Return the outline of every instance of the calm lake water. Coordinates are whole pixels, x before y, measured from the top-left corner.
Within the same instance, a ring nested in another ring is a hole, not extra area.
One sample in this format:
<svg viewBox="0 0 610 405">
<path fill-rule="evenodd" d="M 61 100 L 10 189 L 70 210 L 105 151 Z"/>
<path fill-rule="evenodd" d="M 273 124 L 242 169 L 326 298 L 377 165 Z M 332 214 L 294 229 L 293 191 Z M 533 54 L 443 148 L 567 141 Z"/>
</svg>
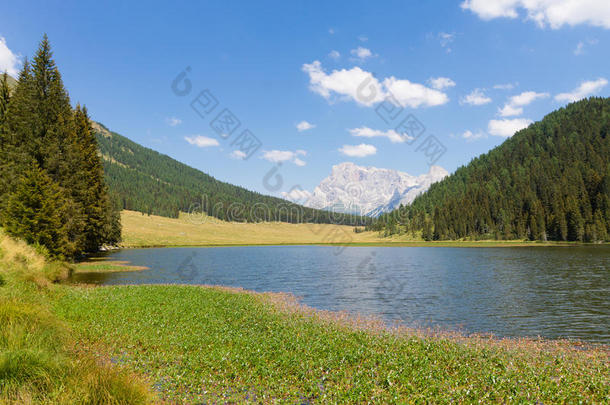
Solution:
<svg viewBox="0 0 610 405">
<path fill-rule="evenodd" d="M 77 280 L 109 285 L 149 283 L 211 284 L 241 287 L 252 290 L 291 292 L 312 307 L 329 310 L 344 310 L 370 315 L 378 315 L 389 321 L 400 321 L 409 326 L 438 327 L 466 332 L 492 333 L 499 336 L 541 336 L 549 338 L 568 338 L 596 342 L 610 343 L 610 247 L 447 248 L 433 247 L 363 247 L 280 246 L 276 247 L 243 247 L 132 249 L 113 252 L 108 255 L 109 260 L 126 260 L 135 265 L 149 266 L 150 270 L 139 272 L 79 275 Z"/>
</svg>

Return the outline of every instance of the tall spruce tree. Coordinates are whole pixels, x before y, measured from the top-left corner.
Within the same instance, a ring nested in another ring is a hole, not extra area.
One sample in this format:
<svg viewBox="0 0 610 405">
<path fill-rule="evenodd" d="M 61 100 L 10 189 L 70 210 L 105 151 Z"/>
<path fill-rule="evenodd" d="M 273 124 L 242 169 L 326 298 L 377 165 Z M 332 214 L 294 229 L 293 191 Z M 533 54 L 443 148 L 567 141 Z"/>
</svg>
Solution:
<svg viewBox="0 0 610 405">
<path fill-rule="evenodd" d="M 96 137 L 86 107 L 81 108 L 78 104 L 75 110 L 75 140 L 82 168 L 75 182 L 78 186 L 79 192 L 78 198 L 85 209 L 84 244 L 85 251 L 94 251 L 104 243 L 118 243 L 117 235 L 120 235 L 120 224 L 114 212 L 108 193 L 107 187 L 104 181 L 104 175 L 102 161 L 99 155 Z"/>
<path fill-rule="evenodd" d="M 47 246 L 52 254 L 70 258 L 98 250 L 101 245 L 119 242 L 120 234 L 120 225 L 117 212 L 113 211 L 104 181 L 101 162 L 97 154 L 97 145 L 86 110 L 79 107 L 74 112 L 60 74 L 55 64 L 48 39 L 45 34 L 31 64 L 26 59 L 5 115 L 5 134 L 2 147 L 3 189 L 0 193 L 0 207 L 2 222 L 12 234 Z M 47 219 L 36 217 L 30 222 L 31 211 L 44 208 Z M 23 196 L 27 190 L 38 194 L 20 204 L 17 196 Z M 11 217 L 22 218 L 25 222 L 21 228 Z M 38 240 L 32 235 L 32 229 L 42 234 Z M 45 227 L 57 226 L 56 218 L 60 218 L 59 228 L 54 230 Z M 41 223 L 39 228 L 28 225 L 32 221 Z M 53 209 L 57 211 L 55 217 L 49 214 Z M 44 202 L 45 198 L 52 198 L 54 202 Z M 53 235 L 55 241 L 51 242 L 47 235 Z"/>
</svg>

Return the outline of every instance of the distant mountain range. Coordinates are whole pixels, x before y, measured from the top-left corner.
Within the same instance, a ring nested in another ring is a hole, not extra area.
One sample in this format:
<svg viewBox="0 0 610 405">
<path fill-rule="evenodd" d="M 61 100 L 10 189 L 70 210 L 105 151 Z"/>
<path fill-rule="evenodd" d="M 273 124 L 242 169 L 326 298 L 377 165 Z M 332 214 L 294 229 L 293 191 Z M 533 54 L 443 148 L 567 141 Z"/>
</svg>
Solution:
<svg viewBox="0 0 610 405">
<path fill-rule="evenodd" d="M 417 176 L 395 170 L 372 167 L 363 167 L 350 162 L 345 162 L 340 164 L 333 166 L 331 174 L 318 185 L 310 195 L 304 205 L 313 208 L 364 215 L 375 217 L 383 213 L 391 211 L 403 205 L 409 204 L 420 194 L 427 190 L 431 184 L 441 180 L 449 174 L 446 170 L 439 166 L 431 166 L 428 173 Z"/>
</svg>

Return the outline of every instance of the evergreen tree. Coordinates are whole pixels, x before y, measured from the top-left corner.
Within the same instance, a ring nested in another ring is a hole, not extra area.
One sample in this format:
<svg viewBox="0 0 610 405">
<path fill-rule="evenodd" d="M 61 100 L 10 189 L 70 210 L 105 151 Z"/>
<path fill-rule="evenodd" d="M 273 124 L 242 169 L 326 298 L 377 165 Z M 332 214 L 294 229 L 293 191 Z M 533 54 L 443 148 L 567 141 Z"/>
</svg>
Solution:
<svg viewBox="0 0 610 405">
<path fill-rule="evenodd" d="M 493 235 L 496 239 L 568 240 L 573 241 L 608 240 L 610 228 L 610 98 L 593 98 L 573 103 L 550 114 L 542 120 L 518 132 L 490 152 L 478 157 L 443 180 L 432 185 L 427 192 L 417 197 L 412 204 L 387 215 L 401 218 L 414 230 L 422 230 L 428 239 L 430 229 L 434 229 L 433 239 L 483 238 Z M 388 234 L 392 234 L 383 215 L 376 224 L 369 226 L 370 231 L 386 229 Z M 432 228 L 422 219 L 431 218 Z"/>
<path fill-rule="evenodd" d="M 69 97 L 54 61 L 48 39 L 45 35 L 31 64 L 26 60 L 9 103 L 3 92 L 4 85 L 0 82 L 0 92 L 3 124 L 2 150 L 0 163 L 3 173 L 0 194 L 0 219 L 10 233 L 22 237 L 28 241 L 45 245 L 53 255 L 72 258 L 98 250 L 101 245 L 117 243 L 120 238 L 120 224 L 118 214 L 113 208 L 104 180 L 101 160 L 98 155 L 98 145 L 86 111 L 78 106 L 75 112 L 71 107 Z M 24 198 L 27 193 L 32 193 L 31 198 Z"/>
<path fill-rule="evenodd" d="M 0 80 L 0 127 L 3 123 L 5 121 L 5 117 L 7 112 L 10 99 L 10 90 L 8 82 L 8 74 L 4 72 Z"/>
<path fill-rule="evenodd" d="M 46 247 L 52 255 L 70 257 L 74 253 L 67 239 L 67 229 L 63 222 L 68 214 L 63 204 L 65 200 L 60 189 L 45 172 L 35 165 L 31 168 L 26 170 L 9 198 L 7 206 L 2 215 L 3 226 L 7 233 L 13 236 L 21 238 L 31 244 L 38 244 Z"/>
</svg>

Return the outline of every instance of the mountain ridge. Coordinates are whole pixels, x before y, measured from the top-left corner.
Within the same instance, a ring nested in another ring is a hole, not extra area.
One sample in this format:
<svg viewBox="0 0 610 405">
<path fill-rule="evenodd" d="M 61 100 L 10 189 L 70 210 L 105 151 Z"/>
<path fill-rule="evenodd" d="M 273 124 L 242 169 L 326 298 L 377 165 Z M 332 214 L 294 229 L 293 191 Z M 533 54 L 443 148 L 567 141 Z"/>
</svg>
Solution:
<svg viewBox="0 0 610 405">
<path fill-rule="evenodd" d="M 450 176 L 431 186 L 428 191 L 415 199 L 411 205 L 382 216 L 377 223 L 367 228 L 371 230 L 385 230 L 387 234 L 406 232 L 421 233 L 425 240 L 439 240 L 468 238 L 483 239 L 517 239 L 597 242 L 610 239 L 610 98 L 592 97 L 568 105 L 548 114 L 541 120 L 516 133 L 494 149 L 473 159 L 469 164 L 459 168 Z"/>
<path fill-rule="evenodd" d="M 314 208 L 353 213 L 375 217 L 398 207 L 412 202 L 415 197 L 428 188 L 431 184 L 444 178 L 449 173 L 440 166 L 431 166 L 428 172 L 417 176 L 391 169 L 379 168 L 371 166 L 359 166 L 352 162 L 343 162 L 332 167 L 331 175 L 322 180 L 310 195 L 304 205 Z"/>
<path fill-rule="evenodd" d="M 340 223 L 348 225 L 364 225 L 371 222 L 366 218 L 361 218 L 351 215 L 339 215 L 302 206 L 280 198 L 269 196 L 221 181 L 201 171 L 168 156 L 138 144 L 128 138 L 110 130 L 98 121 L 93 123 L 104 166 L 105 177 L 115 203 L 119 208 L 175 218 L 179 216 L 180 212 L 205 213 L 223 220 L 243 222 L 277 221 L 288 222 Z"/>
</svg>

